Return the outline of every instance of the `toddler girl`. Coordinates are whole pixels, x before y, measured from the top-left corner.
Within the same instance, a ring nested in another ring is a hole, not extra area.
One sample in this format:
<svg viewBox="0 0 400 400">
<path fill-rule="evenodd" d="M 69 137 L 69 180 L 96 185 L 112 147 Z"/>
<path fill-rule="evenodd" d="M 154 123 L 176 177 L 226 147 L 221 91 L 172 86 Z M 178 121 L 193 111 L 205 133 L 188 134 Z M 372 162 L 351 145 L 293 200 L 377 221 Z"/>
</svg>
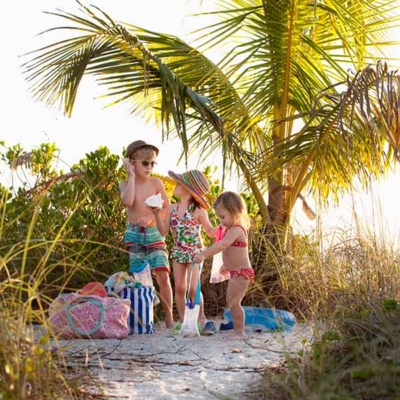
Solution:
<svg viewBox="0 0 400 400">
<path fill-rule="evenodd" d="M 194 262 L 201 263 L 206 258 L 222 252 L 223 264 L 221 271 L 230 275 L 227 291 L 226 299 L 227 305 L 230 309 L 234 328 L 234 336 L 239 338 L 244 336 L 244 326 L 245 324 L 244 311 L 241 305 L 242 300 L 251 281 L 254 281 L 254 271 L 251 266 L 248 251 L 248 239 L 247 230 L 249 226 L 249 219 L 245 203 L 239 195 L 233 192 L 223 192 L 216 200 L 213 207 L 221 223 L 221 240 L 215 243 L 211 246 L 194 257 Z"/>
</svg>

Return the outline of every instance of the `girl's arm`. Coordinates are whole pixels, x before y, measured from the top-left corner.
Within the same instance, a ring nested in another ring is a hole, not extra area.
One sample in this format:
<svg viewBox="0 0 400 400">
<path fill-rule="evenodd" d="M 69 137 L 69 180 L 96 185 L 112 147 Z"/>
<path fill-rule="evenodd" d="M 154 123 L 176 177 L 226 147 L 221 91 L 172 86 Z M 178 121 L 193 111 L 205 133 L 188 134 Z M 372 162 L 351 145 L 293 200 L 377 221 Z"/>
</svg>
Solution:
<svg viewBox="0 0 400 400">
<path fill-rule="evenodd" d="M 209 219 L 207 211 L 202 208 L 197 210 L 199 211 L 198 218 L 199 222 L 202 227 L 204 231 L 210 238 L 214 238 L 216 236 L 217 228 L 218 227 L 213 227 Z"/>
<path fill-rule="evenodd" d="M 147 206 L 148 209 L 154 214 L 157 227 L 157 228 L 162 236 L 166 236 L 168 234 L 170 227 L 170 215 L 173 205 L 169 205 L 168 209 L 166 210 L 156 207 L 151 207 Z"/>
<path fill-rule="evenodd" d="M 225 236 L 219 241 L 215 243 L 203 251 L 194 256 L 193 262 L 198 263 L 203 262 L 205 258 L 210 257 L 218 253 L 223 251 L 229 247 L 234 241 L 238 239 L 242 232 L 241 228 L 237 227 L 233 227 L 228 230 Z"/>
<path fill-rule="evenodd" d="M 171 210 L 170 210 L 172 206 L 169 206 L 167 210 L 165 210 L 165 214 L 164 219 L 161 215 L 163 212 L 163 210 L 158 208 L 150 208 L 150 210 L 154 213 L 157 226 L 157 227 L 159 231 L 162 236 L 166 236 L 168 234 L 170 227 L 170 214 Z"/>
</svg>

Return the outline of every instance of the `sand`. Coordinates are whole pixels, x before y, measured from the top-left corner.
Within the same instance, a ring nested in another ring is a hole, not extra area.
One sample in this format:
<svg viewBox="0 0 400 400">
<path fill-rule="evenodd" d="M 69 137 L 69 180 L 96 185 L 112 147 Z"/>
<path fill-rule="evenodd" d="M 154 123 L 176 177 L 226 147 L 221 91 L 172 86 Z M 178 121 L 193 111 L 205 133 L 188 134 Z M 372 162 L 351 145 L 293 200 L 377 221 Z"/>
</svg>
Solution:
<svg viewBox="0 0 400 400">
<path fill-rule="evenodd" d="M 53 341 L 54 349 L 62 349 L 72 374 L 77 378 L 83 375 L 79 367 L 87 367 L 93 379 L 92 384 L 86 380 L 82 385 L 88 393 L 101 394 L 99 384 L 104 394 L 95 398 L 114 399 L 221 399 L 247 399 L 254 398 L 254 391 L 266 366 L 277 367 L 283 365 L 286 355 L 291 352 L 296 353 L 312 341 L 312 330 L 310 326 L 298 324 L 289 332 L 277 332 L 251 333 L 243 340 L 230 340 L 231 331 L 220 332 L 211 337 L 185 338 L 173 336 L 170 331 L 158 325 L 155 335 L 134 335 L 122 340 L 109 339 L 101 340 L 85 340 L 81 339 Z"/>
</svg>

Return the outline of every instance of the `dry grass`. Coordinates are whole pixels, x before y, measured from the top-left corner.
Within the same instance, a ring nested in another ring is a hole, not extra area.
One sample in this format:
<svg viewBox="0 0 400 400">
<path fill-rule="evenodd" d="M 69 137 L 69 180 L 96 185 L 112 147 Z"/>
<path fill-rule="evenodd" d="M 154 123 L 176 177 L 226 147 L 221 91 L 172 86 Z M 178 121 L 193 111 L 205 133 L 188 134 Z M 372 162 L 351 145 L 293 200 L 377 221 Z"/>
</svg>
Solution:
<svg viewBox="0 0 400 400">
<path fill-rule="evenodd" d="M 274 399 L 341 399 L 386 400 L 400 398 L 400 387 L 398 383 L 400 372 L 400 309 L 399 301 L 400 252 L 394 248 L 391 241 L 364 230 L 350 237 L 348 232 L 341 232 L 332 245 L 321 253 L 318 239 L 295 237 L 291 256 L 268 258 L 272 261 L 263 266 L 267 269 L 264 276 L 259 265 L 258 284 L 248 297 L 261 298 L 266 295 L 266 304 L 292 310 L 299 319 L 304 318 L 315 323 L 315 341 L 303 352 L 294 357 L 288 358 L 286 366 L 267 370 L 257 393 L 257 398 Z M 275 273 L 276 281 L 270 283 L 271 271 Z M 254 246 L 261 248 L 267 244 L 261 243 Z"/>
<path fill-rule="evenodd" d="M 69 371 L 66 361 L 61 350 L 55 350 L 51 343 L 47 323 L 46 314 L 50 299 L 47 292 L 53 293 L 63 291 L 78 267 L 67 269 L 60 273 L 59 279 L 53 281 L 48 277 L 56 270 L 63 271 L 58 263 L 51 264 L 51 253 L 63 245 L 60 243 L 40 242 L 28 240 L 7 248 L 5 246 L 1 248 L 3 255 L 0 259 L 0 335 L 1 339 L 0 344 L 0 398 L 5 399 L 91 399 L 90 395 L 85 392 L 83 380 L 87 379 L 87 371 Z M 32 248 L 42 247 L 41 256 L 34 270 L 26 270 L 26 261 Z M 14 268 L 18 261 L 19 269 Z"/>
</svg>

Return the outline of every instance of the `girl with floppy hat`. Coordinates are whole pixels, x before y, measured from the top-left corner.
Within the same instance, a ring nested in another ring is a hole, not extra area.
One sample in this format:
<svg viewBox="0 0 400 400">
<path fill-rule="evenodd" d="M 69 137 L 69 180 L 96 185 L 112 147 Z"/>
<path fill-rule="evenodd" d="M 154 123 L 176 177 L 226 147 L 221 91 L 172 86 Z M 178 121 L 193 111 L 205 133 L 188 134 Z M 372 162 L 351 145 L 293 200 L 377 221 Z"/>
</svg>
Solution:
<svg viewBox="0 0 400 400">
<path fill-rule="evenodd" d="M 169 171 L 168 173 L 171 178 L 175 180 L 177 184 L 174 193 L 180 198 L 179 202 L 169 206 L 166 213 L 165 219 L 162 219 L 158 209 L 153 208 L 152 210 L 156 216 L 157 227 L 162 235 L 166 235 L 170 229 L 174 239 L 174 245 L 171 251 L 171 257 L 173 261 L 173 270 L 175 286 L 175 299 L 180 322 L 183 321 L 185 310 L 185 297 L 187 289 L 187 274 L 195 255 L 204 249 L 200 233 L 202 228 L 209 237 L 215 237 L 216 229 L 211 224 L 208 217 L 207 210 L 209 206 L 205 197 L 209 190 L 209 184 L 206 177 L 201 171 L 195 170 L 192 170 L 179 174 Z M 204 313 L 203 298 L 201 295 L 201 303 L 199 321 L 202 327 L 202 335 L 208 335 L 213 334 L 217 331 L 212 321 L 207 321 Z M 195 287 L 189 289 L 190 296 L 194 298 Z M 197 282 L 197 277 L 193 276 L 194 287 Z M 177 327 L 179 330 L 179 323 Z"/>
</svg>

